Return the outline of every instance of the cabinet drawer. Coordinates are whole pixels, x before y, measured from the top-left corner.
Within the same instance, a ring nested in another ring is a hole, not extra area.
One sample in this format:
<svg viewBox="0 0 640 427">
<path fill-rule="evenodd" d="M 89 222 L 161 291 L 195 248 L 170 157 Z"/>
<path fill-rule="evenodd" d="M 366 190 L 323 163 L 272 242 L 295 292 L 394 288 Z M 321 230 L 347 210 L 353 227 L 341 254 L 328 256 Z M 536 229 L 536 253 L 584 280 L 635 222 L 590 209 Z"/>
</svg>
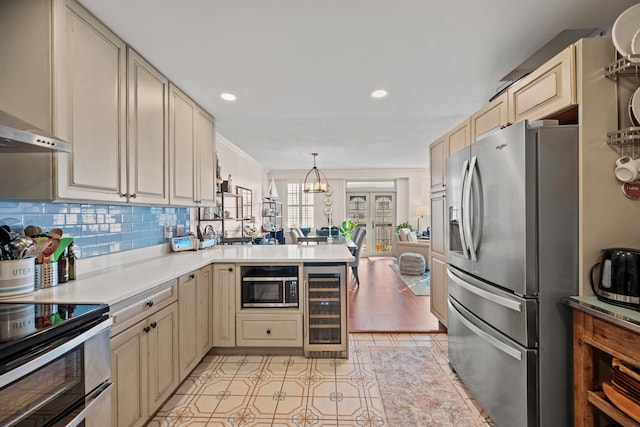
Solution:
<svg viewBox="0 0 640 427">
<path fill-rule="evenodd" d="M 575 58 L 575 47 L 571 45 L 533 72 L 516 83 L 508 90 L 510 113 L 510 122 L 514 123 L 526 119 L 531 121 L 541 119 L 565 110 L 576 103 Z"/>
<path fill-rule="evenodd" d="M 177 300 L 177 279 L 171 281 L 148 290 L 121 302 L 117 303 L 110 307 L 110 312 L 113 322 L 111 329 L 111 335 L 112 337 L 123 331 L 137 322 L 167 306 Z"/>
<path fill-rule="evenodd" d="M 262 315 L 236 315 L 236 342 L 237 346 L 272 346 L 295 347 L 301 347 L 303 343 L 302 340 L 303 333 L 302 326 L 302 315 Z"/>
<path fill-rule="evenodd" d="M 621 355 L 636 355 L 640 354 L 640 336 L 628 330 L 613 325 L 600 319 L 593 317 L 593 331 L 592 338 L 595 343 L 604 346 L 603 351 L 613 350 L 617 352 Z"/>
</svg>

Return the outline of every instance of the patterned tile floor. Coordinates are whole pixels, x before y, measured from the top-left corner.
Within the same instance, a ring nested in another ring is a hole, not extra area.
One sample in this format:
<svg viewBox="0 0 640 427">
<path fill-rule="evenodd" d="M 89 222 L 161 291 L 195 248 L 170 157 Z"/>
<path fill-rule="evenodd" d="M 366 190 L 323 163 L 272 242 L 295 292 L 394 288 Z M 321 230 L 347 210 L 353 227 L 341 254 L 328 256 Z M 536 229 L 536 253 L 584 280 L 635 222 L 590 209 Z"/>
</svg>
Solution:
<svg viewBox="0 0 640 427">
<path fill-rule="evenodd" d="M 441 356 L 439 360 L 440 367 L 450 376 L 452 389 L 460 393 L 478 419 L 474 426 L 485 427 L 493 425 L 469 395 L 464 386 L 448 368 L 446 356 L 447 334 L 383 334 L 351 333 L 350 338 L 350 359 L 309 359 L 299 356 L 252 356 L 208 355 L 198 366 L 160 410 L 148 426 L 337 426 L 396 427 L 388 424 L 371 359 L 367 347 L 372 346 L 434 346 Z"/>
</svg>

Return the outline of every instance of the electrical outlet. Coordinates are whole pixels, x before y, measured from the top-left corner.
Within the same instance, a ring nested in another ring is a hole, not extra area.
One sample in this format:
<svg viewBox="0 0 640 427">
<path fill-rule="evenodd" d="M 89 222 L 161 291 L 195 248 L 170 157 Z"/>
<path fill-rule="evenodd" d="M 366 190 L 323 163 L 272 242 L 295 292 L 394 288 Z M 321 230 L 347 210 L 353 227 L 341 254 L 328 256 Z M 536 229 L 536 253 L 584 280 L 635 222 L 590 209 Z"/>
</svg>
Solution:
<svg viewBox="0 0 640 427">
<path fill-rule="evenodd" d="M 185 232 L 185 228 L 184 225 L 181 224 L 176 226 L 176 236 L 178 237 L 183 236 Z"/>
<path fill-rule="evenodd" d="M 166 238 L 168 239 L 173 237 L 173 233 L 170 226 L 165 226 L 164 229 L 164 238 Z"/>
</svg>

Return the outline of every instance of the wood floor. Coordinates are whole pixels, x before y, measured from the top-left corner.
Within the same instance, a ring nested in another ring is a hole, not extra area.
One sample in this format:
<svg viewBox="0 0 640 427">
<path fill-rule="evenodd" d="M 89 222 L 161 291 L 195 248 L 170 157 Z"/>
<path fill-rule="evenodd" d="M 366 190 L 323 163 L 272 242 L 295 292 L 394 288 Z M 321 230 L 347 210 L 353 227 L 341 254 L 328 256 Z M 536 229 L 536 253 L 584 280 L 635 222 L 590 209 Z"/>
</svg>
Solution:
<svg viewBox="0 0 640 427">
<path fill-rule="evenodd" d="M 361 259 L 359 267 L 360 287 L 355 287 L 355 281 L 350 274 L 349 293 L 349 332 L 446 332 L 446 330 L 430 312 L 430 296 L 415 296 L 405 285 L 394 270 L 389 267 L 396 261 L 394 257 L 370 257 Z"/>
</svg>

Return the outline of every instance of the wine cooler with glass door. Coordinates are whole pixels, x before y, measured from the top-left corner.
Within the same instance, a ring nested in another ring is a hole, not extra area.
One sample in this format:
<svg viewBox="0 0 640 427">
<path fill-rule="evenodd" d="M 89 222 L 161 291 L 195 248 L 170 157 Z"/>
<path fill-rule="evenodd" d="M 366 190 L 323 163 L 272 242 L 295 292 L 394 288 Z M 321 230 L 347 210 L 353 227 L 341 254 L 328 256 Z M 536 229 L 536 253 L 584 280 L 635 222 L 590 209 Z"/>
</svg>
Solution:
<svg viewBox="0 0 640 427">
<path fill-rule="evenodd" d="M 305 345 L 304 349 L 306 357 L 337 357 L 348 358 L 346 278 L 346 264 L 342 263 L 304 264 L 304 278 L 307 294 L 305 315 L 306 323 Z"/>
</svg>

